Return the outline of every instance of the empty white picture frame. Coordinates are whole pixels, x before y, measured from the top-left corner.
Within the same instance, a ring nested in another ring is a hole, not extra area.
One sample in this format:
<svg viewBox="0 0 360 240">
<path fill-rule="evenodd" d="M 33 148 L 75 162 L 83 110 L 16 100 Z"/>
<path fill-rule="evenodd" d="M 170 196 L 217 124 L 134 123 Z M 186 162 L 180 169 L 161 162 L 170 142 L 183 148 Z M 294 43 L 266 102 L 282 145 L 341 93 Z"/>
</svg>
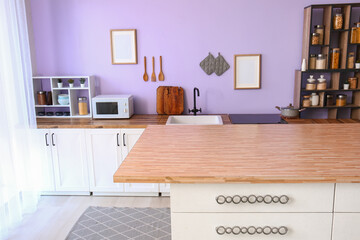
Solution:
<svg viewBox="0 0 360 240">
<path fill-rule="evenodd" d="M 136 29 L 115 29 L 117 30 L 112 30 L 110 31 L 111 35 L 111 50 L 112 64 L 137 64 L 137 48 Z"/>
<path fill-rule="evenodd" d="M 245 89 L 260 89 L 261 85 L 261 54 L 246 54 L 242 55 L 234 55 L 234 90 Z"/>
</svg>

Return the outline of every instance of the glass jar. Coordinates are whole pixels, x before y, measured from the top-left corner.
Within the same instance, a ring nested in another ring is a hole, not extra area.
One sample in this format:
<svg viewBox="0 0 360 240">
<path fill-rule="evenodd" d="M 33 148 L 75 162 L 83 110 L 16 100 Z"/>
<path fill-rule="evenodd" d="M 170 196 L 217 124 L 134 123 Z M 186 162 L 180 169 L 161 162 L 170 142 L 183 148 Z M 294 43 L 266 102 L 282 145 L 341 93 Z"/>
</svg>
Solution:
<svg viewBox="0 0 360 240">
<path fill-rule="evenodd" d="M 50 90 L 47 94 L 47 105 L 52 105 L 52 93 Z"/>
<path fill-rule="evenodd" d="M 311 105 L 310 95 L 307 95 L 303 96 L 302 108 L 303 107 L 310 107 Z"/>
<path fill-rule="evenodd" d="M 343 94 L 339 94 L 338 96 L 337 94 L 336 105 L 337 106 L 345 106 L 346 104 L 347 99 L 347 95 Z"/>
<path fill-rule="evenodd" d="M 333 69 L 337 69 L 339 68 L 340 52 L 340 48 L 333 48 L 331 54 L 331 61 L 330 68 Z"/>
<path fill-rule="evenodd" d="M 357 87 L 357 78 L 355 77 L 350 77 L 349 76 L 348 81 L 350 85 L 349 88 L 352 89 L 356 89 Z"/>
<path fill-rule="evenodd" d="M 312 45 L 319 45 L 320 43 L 320 34 L 318 33 L 312 33 L 312 37 L 311 39 Z"/>
<path fill-rule="evenodd" d="M 350 43 L 357 43 L 357 27 L 352 27 L 351 32 L 350 39 Z"/>
<path fill-rule="evenodd" d="M 356 23 L 356 42 L 354 43 L 360 43 L 360 22 Z"/>
<path fill-rule="evenodd" d="M 314 90 L 316 89 L 316 85 L 315 81 L 316 81 L 313 77 L 313 75 L 310 75 L 308 79 L 307 78 L 306 90 Z"/>
<path fill-rule="evenodd" d="M 319 54 L 317 55 L 316 64 L 316 69 L 325 69 L 326 67 L 326 59 L 324 54 Z"/>
<path fill-rule="evenodd" d="M 318 33 L 319 35 L 319 43 L 320 45 L 324 44 L 324 25 L 315 25 L 315 33 Z"/>
<path fill-rule="evenodd" d="M 309 63 L 309 69 L 316 69 L 316 56 L 315 54 L 311 54 L 310 56 Z"/>
<path fill-rule="evenodd" d="M 46 96 L 46 92 L 44 91 L 38 91 L 37 94 L 38 105 L 47 105 Z"/>
<path fill-rule="evenodd" d="M 78 100 L 79 115 L 88 115 L 87 99 L 86 97 L 79 97 Z"/>
<path fill-rule="evenodd" d="M 326 106 L 333 106 L 334 104 L 334 95 L 330 94 L 329 94 L 327 95 L 326 96 Z"/>
<path fill-rule="evenodd" d="M 343 14 L 341 13 L 336 13 L 334 17 L 333 18 L 333 29 L 337 30 L 342 29 L 343 25 Z"/>
<path fill-rule="evenodd" d="M 320 75 L 320 78 L 317 79 L 318 83 L 317 84 L 317 90 L 325 90 L 327 87 L 326 78 L 325 80 L 324 75 Z"/>
<path fill-rule="evenodd" d="M 316 93 L 312 93 L 310 98 L 311 102 L 311 105 L 314 106 L 318 106 L 320 101 L 319 102 L 320 98 L 319 95 Z"/>
<path fill-rule="evenodd" d="M 350 52 L 348 55 L 348 59 L 347 66 L 348 69 L 353 69 L 355 65 L 355 54 L 354 52 Z"/>
</svg>

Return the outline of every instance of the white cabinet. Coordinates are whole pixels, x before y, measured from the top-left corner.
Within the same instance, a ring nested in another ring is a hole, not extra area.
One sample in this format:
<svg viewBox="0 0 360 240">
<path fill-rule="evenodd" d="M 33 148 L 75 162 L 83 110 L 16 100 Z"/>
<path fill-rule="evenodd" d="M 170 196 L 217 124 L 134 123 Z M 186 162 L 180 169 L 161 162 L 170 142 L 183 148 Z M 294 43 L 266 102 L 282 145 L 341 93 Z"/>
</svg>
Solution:
<svg viewBox="0 0 360 240">
<path fill-rule="evenodd" d="M 334 211 L 337 212 L 349 212 L 356 213 L 354 212 L 360 213 L 360 184 L 358 183 L 337 183 L 336 185 L 335 198 Z"/>
<path fill-rule="evenodd" d="M 359 240 L 360 232 L 360 214 L 358 213 L 336 213 L 334 214 L 333 231 L 333 236 L 332 240 Z"/>
<path fill-rule="evenodd" d="M 123 129 L 121 130 L 122 142 L 122 154 L 123 160 L 124 160 L 140 137 L 144 130 L 145 129 Z M 154 193 L 154 195 L 158 195 L 159 189 L 159 184 L 155 183 L 125 183 L 125 192 L 132 193 L 136 192 L 139 193 Z"/>
<path fill-rule="evenodd" d="M 64 129 L 50 130 L 51 136 L 52 153 L 53 159 L 56 191 L 82 191 L 89 192 L 88 168 L 86 154 L 85 135 L 84 130 Z"/>
<path fill-rule="evenodd" d="M 42 159 L 42 189 L 43 194 L 79 195 L 89 195 L 88 171 L 85 142 L 85 135 L 84 130 L 74 129 L 53 129 L 49 130 L 41 129 L 33 130 L 33 140 L 37 149 L 36 153 L 38 157 Z"/>
<path fill-rule="evenodd" d="M 160 189 L 159 191 L 161 192 L 162 196 L 169 196 L 170 194 L 170 184 L 168 183 L 162 183 L 160 184 L 159 185 L 159 189 Z"/>
<path fill-rule="evenodd" d="M 89 167 L 90 185 L 90 189 L 95 195 L 99 193 L 124 192 L 124 184 L 116 183 L 113 182 L 113 175 L 120 165 L 122 160 L 121 151 L 121 145 L 120 130 L 116 129 L 95 129 L 93 130 L 86 130 L 86 140 L 88 157 Z"/>
</svg>

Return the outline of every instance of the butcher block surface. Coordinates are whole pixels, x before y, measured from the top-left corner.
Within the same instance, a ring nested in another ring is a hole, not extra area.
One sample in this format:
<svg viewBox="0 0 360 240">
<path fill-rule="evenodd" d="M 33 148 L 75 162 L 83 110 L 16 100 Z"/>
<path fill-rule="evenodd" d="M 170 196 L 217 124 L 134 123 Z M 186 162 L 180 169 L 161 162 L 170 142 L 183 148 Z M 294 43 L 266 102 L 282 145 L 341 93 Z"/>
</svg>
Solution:
<svg viewBox="0 0 360 240">
<path fill-rule="evenodd" d="M 194 126 L 148 126 L 130 153 L 114 175 L 114 182 L 165 183 L 230 183 L 234 182 L 251 183 L 289 183 L 322 182 L 332 183 L 345 182 L 355 182 L 360 183 L 360 131 L 359 124 L 305 124 L 252 125 Z"/>
</svg>

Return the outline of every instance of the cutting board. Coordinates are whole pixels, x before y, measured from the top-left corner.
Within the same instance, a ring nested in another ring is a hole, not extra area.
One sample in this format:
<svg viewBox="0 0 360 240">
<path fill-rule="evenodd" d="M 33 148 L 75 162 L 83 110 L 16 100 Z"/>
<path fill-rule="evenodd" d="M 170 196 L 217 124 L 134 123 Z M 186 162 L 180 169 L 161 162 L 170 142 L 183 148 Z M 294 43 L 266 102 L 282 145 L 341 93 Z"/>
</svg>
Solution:
<svg viewBox="0 0 360 240">
<path fill-rule="evenodd" d="M 159 114 L 178 115 L 183 113 L 184 109 L 184 92 L 182 88 L 181 87 L 161 86 L 157 88 L 157 113 Z"/>
</svg>

